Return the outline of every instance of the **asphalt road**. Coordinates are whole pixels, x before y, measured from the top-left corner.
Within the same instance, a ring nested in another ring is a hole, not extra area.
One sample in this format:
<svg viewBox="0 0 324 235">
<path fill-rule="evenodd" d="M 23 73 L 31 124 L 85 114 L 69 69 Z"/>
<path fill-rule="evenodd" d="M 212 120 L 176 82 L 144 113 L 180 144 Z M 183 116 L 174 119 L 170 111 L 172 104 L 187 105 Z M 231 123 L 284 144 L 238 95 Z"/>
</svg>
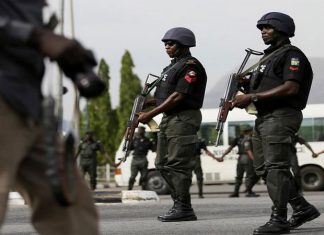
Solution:
<svg viewBox="0 0 324 235">
<path fill-rule="evenodd" d="M 184 234 L 189 235 L 194 234 L 239 235 L 252 234 L 253 229 L 263 224 L 269 219 L 271 203 L 262 186 L 257 187 L 257 191 L 261 192 L 261 196 L 257 198 L 247 198 L 243 195 L 239 198 L 227 198 L 228 191 L 233 186 L 205 186 L 206 196 L 204 199 L 199 199 L 193 191 L 192 201 L 193 207 L 198 217 L 198 221 L 188 222 L 183 222 L 163 223 L 156 220 L 157 215 L 165 212 L 171 207 L 171 201 L 168 195 L 160 196 L 160 201 L 156 203 L 147 203 L 133 204 L 115 203 L 97 204 L 100 215 L 100 224 L 101 234 L 137 234 L 141 235 L 150 234 Z M 29 224 L 30 212 L 27 206 L 10 206 L 6 221 L 1 234 L 37 234 Z M 291 230 L 291 234 L 305 234 L 309 235 L 318 234 L 324 234 L 324 215 L 306 224 L 295 230 Z M 324 214 L 324 199 L 323 192 L 305 192 L 306 198 L 318 208 Z M 288 213 L 291 214 L 291 209 Z"/>
</svg>

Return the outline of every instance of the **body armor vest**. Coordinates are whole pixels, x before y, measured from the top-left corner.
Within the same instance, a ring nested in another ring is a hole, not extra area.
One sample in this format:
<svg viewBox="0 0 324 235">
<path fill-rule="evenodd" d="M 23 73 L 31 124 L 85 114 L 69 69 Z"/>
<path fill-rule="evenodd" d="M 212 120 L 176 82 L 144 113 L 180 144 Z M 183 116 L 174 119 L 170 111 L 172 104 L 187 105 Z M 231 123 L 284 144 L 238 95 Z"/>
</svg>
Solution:
<svg viewBox="0 0 324 235">
<path fill-rule="evenodd" d="M 158 106 L 164 102 L 175 90 L 177 84 L 177 80 L 176 76 L 183 68 L 187 60 L 192 58 L 194 57 L 189 56 L 185 59 L 181 61 L 175 62 L 177 64 L 173 64 L 171 63 L 170 65 L 163 69 L 161 76 L 163 77 L 161 81 L 157 86 L 156 91 L 154 95 L 154 97 L 156 100 L 156 105 Z"/>
<path fill-rule="evenodd" d="M 134 148 L 134 152 L 133 153 L 134 157 L 138 156 L 142 156 L 146 157 L 146 156 L 148 152 L 151 148 L 152 144 L 150 140 L 148 138 L 144 137 L 135 137 L 133 143 Z"/>
<path fill-rule="evenodd" d="M 281 85 L 285 82 L 282 76 L 278 76 L 275 71 L 282 57 L 290 50 L 294 50 L 299 52 L 303 54 L 301 50 L 294 46 L 290 46 L 268 60 L 259 65 L 257 69 L 253 72 L 251 80 L 250 93 L 256 93 L 266 91 Z M 279 108 L 291 107 L 299 110 L 303 109 L 306 105 L 309 89 L 302 87 L 301 83 L 299 94 L 292 96 L 288 96 L 283 99 L 279 101 L 271 100 L 261 100 L 255 103 L 255 105 L 258 111 L 266 110 L 270 111 Z M 310 67 L 308 60 L 306 59 L 309 65 L 305 65 Z M 312 80 L 312 73 L 310 73 L 311 78 Z"/>
<path fill-rule="evenodd" d="M 245 138 L 244 136 L 240 136 L 237 142 L 238 149 L 238 153 L 236 154 L 243 155 L 241 154 L 246 154 L 244 143 L 246 139 Z"/>
<path fill-rule="evenodd" d="M 181 59 L 175 64 L 173 63 L 163 69 L 161 76 L 163 77 L 161 81 L 157 86 L 154 96 L 157 106 L 161 105 L 175 90 L 179 79 L 181 74 L 185 68 L 188 60 L 194 60 L 196 64 L 200 74 L 200 76 L 206 76 L 204 69 L 200 62 L 195 58 L 190 55 Z M 188 97 L 183 101 L 171 110 L 169 112 L 177 111 L 178 112 L 183 110 L 192 109 L 200 109 L 202 105 L 203 96 L 198 98 L 196 97 Z M 206 89 L 203 87 L 203 91 Z M 206 80 L 208 78 L 205 78 L 205 82 Z"/>
</svg>

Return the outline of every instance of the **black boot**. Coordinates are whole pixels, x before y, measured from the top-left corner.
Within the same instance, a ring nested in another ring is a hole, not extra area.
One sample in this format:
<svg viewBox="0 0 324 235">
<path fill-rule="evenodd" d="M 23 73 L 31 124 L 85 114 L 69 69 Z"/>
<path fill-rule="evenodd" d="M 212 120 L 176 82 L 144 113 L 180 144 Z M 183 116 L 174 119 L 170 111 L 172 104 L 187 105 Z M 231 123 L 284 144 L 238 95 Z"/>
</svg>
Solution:
<svg viewBox="0 0 324 235">
<path fill-rule="evenodd" d="M 261 195 L 257 194 L 251 190 L 249 190 L 246 195 L 246 197 L 258 197 Z"/>
<path fill-rule="evenodd" d="M 128 190 L 132 190 L 133 188 L 133 184 L 134 186 L 135 181 L 131 180 L 129 180 L 128 186 Z"/>
<path fill-rule="evenodd" d="M 158 219 L 163 222 L 170 222 L 189 221 L 193 221 L 197 220 L 197 218 L 191 206 L 190 199 L 190 195 L 188 200 L 188 198 L 184 199 L 178 198 L 175 200 L 175 203 L 173 209 L 171 210 L 163 216 L 162 216 Z"/>
<path fill-rule="evenodd" d="M 300 196 L 297 197 L 288 201 L 292 207 L 293 211 L 293 213 L 289 221 L 290 228 L 292 229 L 296 228 L 309 221 L 313 220 L 319 216 L 320 212 L 312 205 L 306 201 L 304 197 Z"/>
<path fill-rule="evenodd" d="M 236 184 L 234 190 L 234 192 L 233 193 L 228 196 L 230 197 L 239 197 L 239 191 L 240 185 L 238 184 Z"/>
<path fill-rule="evenodd" d="M 160 215 L 156 218 L 161 221 L 161 220 L 164 216 L 168 215 L 173 212 L 173 211 L 175 207 L 176 201 L 177 199 L 174 192 L 171 192 L 171 198 L 173 201 L 173 205 L 165 214 L 161 215 Z"/>
<path fill-rule="evenodd" d="M 289 234 L 290 232 L 289 224 L 287 221 L 287 209 L 285 208 L 280 208 L 272 207 L 272 212 L 270 220 L 264 225 L 254 230 L 253 234 L 255 235 L 268 234 Z"/>
</svg>

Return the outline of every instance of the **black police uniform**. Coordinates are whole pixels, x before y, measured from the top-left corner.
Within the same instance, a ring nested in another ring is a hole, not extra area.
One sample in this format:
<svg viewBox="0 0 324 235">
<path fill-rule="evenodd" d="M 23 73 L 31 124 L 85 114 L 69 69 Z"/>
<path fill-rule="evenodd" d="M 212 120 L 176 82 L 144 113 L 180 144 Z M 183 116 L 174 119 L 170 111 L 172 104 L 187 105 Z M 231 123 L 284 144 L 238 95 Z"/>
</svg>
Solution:
<svg viewBox="0 0 324 235">
<path fill-rule="evenodd" d="M 139 171 L 141 175 L 139 183 L 144 190 L 146 187 L 147 179 L 148 167 L 147 154 L 149 150 L 155 151 L 154 150 L 154 145 L 152 141 L 148 138 L 146 137 L 136 136 L 133 141 L 130 147 L 130 150 L 133 150 L 133 157 L 131 165 L 131 175 L 129 180 L 128 189 L 128 190 L 132 190 L 133 186 L 135 182 L 135 179 L 138 173 Z"/>
<path fill-rule="evenodd" d="M 80 167 L 83 174 L 84 175 L 88 173 L 90 177 L 90 183 L 92 190 L 96 189 L 97 181 L 97 151 L 99 151 L 103 153 L 104 151 L 103 147 L 101 143 L 96 141 L 84 141 L 86 142 L 82 142 L 79 146 L 80 156 Z"/>
<path fill-rule="evenodd" d="M 256 173 L 253 166 L 253 160 L 248 157 L 248 164 L 245 170 L 246 172 L 246 178 L 245 182 L 247 197 L 252 197 L 259 196 L 252 191 L 252 189 L 257 182 L 259 181 L 260 177 Z M 249 136 L 245 136 L 244 141 L 243 139 L 243 144 L 245 152 L 250 151 L 254 152 L 253 151 L 252 138 Z"/>
<path fill-rule="evenodd" d="M 207 150 L 207 147 L 204 139 L 199 139 L 196 149 L 196 163 L 194 167 L 194 172 L 196 176 L 198 189 L 198 194 L 201 199 L 203 196 L 203 173 L 201 165 L 201 150 Z"/>
<path fill-rule="evenodd" d="M 271 46 L 264 51 L 266 55 L 277 49 L 282 51 L 268 60 L 260 64 L 258 68 L 252 76 L 250 93 L 255 93 L 269 90 L 278 86 L 287 81 L 293 81 L 300 84 L 298 94 L 278 99 L 274 98 L 270 100 L 260 100 L 255 103 L 258 113 L 255 122 L 255 131 L 253 137 L 254 164 L 257 174 L 263 177 L 266 181 L 269 195 L 273 203 L 273 218 L 281 218 L 284 222 L 287 217 L 287 202 L 289 201 L 293 208 L 295 214 L 302 203 L 306 204 L 305 200 L 297 191 L 292 180 L 292 176 L 290 172 L 291 158 L 294 154 L 294 136 L 299 129 L 303 118 L 301 110 L 305 108 L 307 101 L 312 81 L 313 75 L 311 66 L 306 56 L 298 48 L 291 45 L 289 39 L 276 47 Z M 255 233 L 259 232 L 256 229 Z"/>
<path fill-rule="evenodd" d="M 1 48 L 0 59 L 0 95 L 11 107 L 23 117 L 28 117 L 37 123 L 40 119 L 41 113 L 42 94 L 40 89 L 44 72 L 43 56 L 35 50 L 25 44 L 31 34 L 32 26 L 43 27 L 42 16 L 42 7 L 46 2 L 43 0 L 36 0 L 31 3 L 27 1 L 0 1 L 0 28 L 1 32 L 0 39 Z M 8 39 L 3 35 L 8 34 Z M 15 24 L 10 22 L 15 20 Z"/>
<path fill-rule="evenodd" d="M 0 189 L 0 227 L 4 221 L 9 192 L 15 187 L 29 203 L 31 210 L 32 223 L 38 235 L 39 234 L 99 234 L 98 218 L 91 193 L 83 180 L 76 180 L 74 185 L 78 193 L 72 205 L 64 206 L 56 200 L 53 194 L 53 189 L 47 173 L 48 165 L 45 155 L 44 137 L 47 133 L 40 124 L 42 109 L 42 100 L 41 85 L 44 72 L 43 55 L 29 44 L 32 35 L 35 29 L 43 27 L 42 8 L 46 4 L 45 0 L 1 0 L 0 6 L 0 114 L 1 131 L 0 138 L 0 158 L 2 163 L 0 167 Z M 54 146 L 50 146 L 51 154 L 59 155 Z M 73 166 L 70 171 L 77 173 L 76 178 L 79 174 Z M 61 184 L 57 178 L 56 183 Z"/>
<path fill-rule="evenodd" d="M 189 53 L 179 58 L 174 59 L 171 64 L 164 69 L 162 73 L 163 78 L 161 82 L 157 87 L 155 94 L 155 98 L 157 106 L 164 102 L 173 92 L 177 92 L 185 94 L 185 98 L 175 107 L 163 114 L 158 135 L 157 154 L 155 165 L 171 189 L 171 196 L 174 201 L 174 208 L 179 209 L 182 213 L 182 220 L 187 210 L 192 218 L 193 213 L 189 191 L 192 180 L 192 173 L 196 160 L 195 150 L 198 139 L 197 134 L 202 120 L 200 109 L 202 107 L 207 79 L 205 70 L 199 61 Z"/>
<path fill-rule="evenodd" d="M 245 180 L 246 187 L 246 191 L 251 193 L 252 192 L 252 188 L 257 181 L 253 167 L 253 160 L 250 159 L 246 151 L 252 149 L 251 142 L 251 138 L 246 136 L 241 135 L 235 138 L 230 145 L 233 149 L 236 145 L 238 147 L 238 151 L 237 153 L 239 156 L 237 161 L 236 172 L 235 185 L 233 194 L 229 195 L 232 197 L 238 197 L 239 195 L 239 190 L 243 180 L 244 173 L 246 173 L 246 182 Z"/>
</svg>

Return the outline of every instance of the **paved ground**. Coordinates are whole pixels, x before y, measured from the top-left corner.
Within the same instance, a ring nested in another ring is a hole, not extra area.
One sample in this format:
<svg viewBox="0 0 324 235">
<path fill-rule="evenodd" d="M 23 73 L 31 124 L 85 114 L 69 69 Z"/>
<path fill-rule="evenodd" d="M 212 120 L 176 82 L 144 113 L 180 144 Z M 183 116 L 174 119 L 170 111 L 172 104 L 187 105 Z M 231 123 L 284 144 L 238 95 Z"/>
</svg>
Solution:
<svg viewBox="0 0 324 235">
<path fill-rule="evenodd" d="M 156 216 L 166 211 L 170 208 L 171 202 L 169 195 L 160 196 L 160 201 L 156 203 L 141 203 L 137 204 L 109 203 L 97 204 L 100 215 L 100 226 L 101 234 L 105 235 L 116 234 L 126 235 L 130 234 L 147 235 L 171 234 L 182 235 L 205 234 L 228 235 L 240 235 L 251 234 L 254 228 L 266 222 L 269 218 L 271 203 L 265 191 L 264 185 L 258 185 L 255 190 L 262 195 L 258 198 L 247 198 L 243 195 L 239 198 L 228 198 L 227 194 L 233 190 L 233 185 L 205 186 L 206 198 L 200 199 L 197 197 L 195 184 L 192 188 L 193 193 L 192 200 L 193 207 L 198 217 L 198 221 L 190 222 L 163 223 L 156 220 Z M 25 206 L 11 206 L 1 234 L 9 235 L 24 234 L 36 234 L 29 223 L 30 217 L 30 210 Z M 324 215 L 313 221 L 308 223 L 298 229 L 291 232 L 291 234 L 300 234 L 315 235 L 324 234 Z M 305 192 L 306 198 L 324 213 L 324 201 L 323 192 Z M 111 188 L 103 190 L 115 196 L 119 193 L 121 188 Z"/>
</svg>

